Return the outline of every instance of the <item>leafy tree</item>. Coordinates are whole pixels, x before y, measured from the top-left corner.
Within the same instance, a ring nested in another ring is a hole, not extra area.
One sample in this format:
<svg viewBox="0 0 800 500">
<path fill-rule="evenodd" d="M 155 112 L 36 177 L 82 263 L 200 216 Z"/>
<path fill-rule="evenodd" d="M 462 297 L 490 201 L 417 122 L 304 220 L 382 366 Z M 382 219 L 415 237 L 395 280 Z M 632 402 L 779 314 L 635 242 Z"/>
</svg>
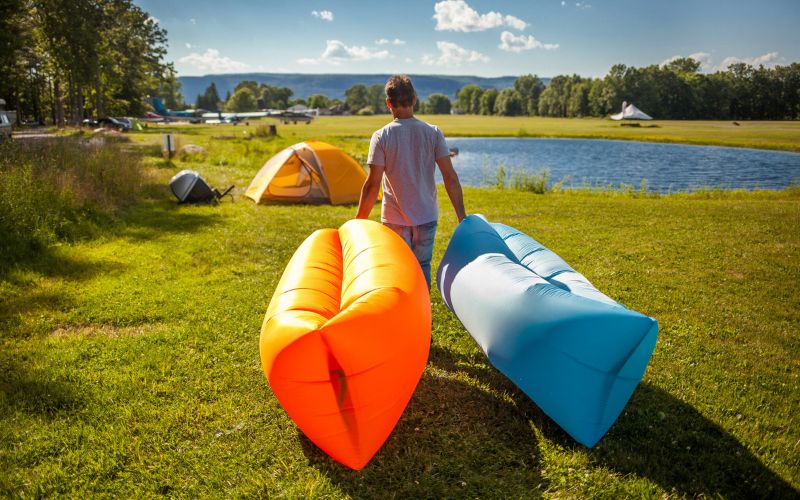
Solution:
<svg viewBox="0 0 800 500">
<path fill-rule="evenodd" d="M 186 107 L 183 96 L 181 92 L 181 84 L 174 69 L 171 64 L 166 67 L 163 77 L 158 86 L 157 96 L 161 98 L 165 105 L 169 109 L 180 109 Z"/>
<path fill-rule="evenodd" d="M 239 82 L 234 89 L 234 93 L 242 88 L 246 88 L 250 89 L 254 96 L 259 94 L 259 87 L 256 81 L 249 80 L 245 80 Z"/>
<path fill-rule="evenodd" d="M 327 108 L 331 106 L 330 101 L 325 95 L 318 94 L 314 94 L 309 97 L 307 102 L 308 108 L 316 109 Z"/>
<path fill-rule="evenodd" d="M 276 87 L 265 84 L 261 84 L 256 95 L 260 95 L 258 102 L 258 108 L 281 109 L 285 109 L 289 106 L 289 102 L 294 91 L 287 87 Z"/>
<path fill-rule="evenodd" d="M 664 64 L 664 69 L 677 74 L 696 74 L 700 69 L 700 62 L 691 58 L 679 58 Z"/>
<path fill-rule="evenodd" d="M 571 88 L 567 103 L 567 116 L 572 117 L 582 117 L 589 116 L 589 94 L 591 86 L 591 79 L 575 82 Z"/>
<path fill-rule="evenodd" d="M 386 99 L 384 89 L 384 85 L 380 84 L 372 84 L 367 89 L 367 101 L 369 106 L 373 108 L 374 112 L 379 114 L 390 113 L 385 101 Z"/>
<path fill-rule="evenodd" d="M 611 85 L 607 84 L 604 79 L 599 78 L 592 81 L 588 97 L 589 113 L 593 116 L 605 116 L 612 113 L 614 104 L 616 100 L 616 95 Z"/>
<path fill-rule="evenodd" d="M 523 114 L 531 116 L 538 114 L 538 99 L 545 87 L 542 81 L 535 75 L 528 74 L 521 76 L 514 81 L 514 89 L 519 93 L 522 103 Z"/>
<path fill-rule="evenodd" d="M 345 107 L 352 112 L 357 112 L 370 105 L 369 98 L 369 92 L 367 88 L 364 84 L 355 84 L 345 91 Z"/>
<path fill-rule="evenodd" d="M 480 97 L 479 108 L 478 112 L 482 115 L 491 115 L 495 113 L 495 104 L 499 91 L 496 89 L 492 88 L 484 91 Z"/>
<path fill-rule="evenodd" d="M 218 92 L 215 84 L 213 81 L 206 89 L 202 95 L 198 95 L 196 102 L 196 108 L 215 112 L 220 110 L 220 104 L 221 104 Z"/>
<path fill-rule="evenodd" d="M 458 108 L 464 113 L 471 114 L 476 114 L 479 112 L 480 98 L 484 91 L 478 86 L 473 84 L 469 84 L 461 88 L 456 96 Z"/>
<path fill-rule="evenodd" d="M 232 112 L 244 112 L 255 111 L 257 108 L 257 102 L 255 93 L 250 86 L 240 86 L 230 97 L 225 106 L 225 111 Z"/>
<path fill-rule="evenodd" d="M 166 53 L 166 32 L 131 0 L 4 0 L 0 6 L 0 92 L 18 112 L 20 118 L 33 118 L 42 122 L 48 115 L 54 123 L 61 125 L 66 121 L 77 123 L 87 116 L 133 115 L 145 112 L 145 97 L 171 93 L 170 86 L 175 87 L 174 74 L 163 60 Z"/>
<path fill-rule="evenodd" d="M 451 101 L 446 95 L 439 93 L 436 93 L 429 95 L 423 109 L 423 112 L 429 114 L 449 114 L 451 110 Z"/>
<path fill-rule="evenodd" d="M 495 102 L 495 113 L 504 116 L 520 116 L 523 112 L 522 104 L 523 105 L 521 97 L 517 91 L 511 88 L 507 88 L 500 91 Z"/>
</svg>

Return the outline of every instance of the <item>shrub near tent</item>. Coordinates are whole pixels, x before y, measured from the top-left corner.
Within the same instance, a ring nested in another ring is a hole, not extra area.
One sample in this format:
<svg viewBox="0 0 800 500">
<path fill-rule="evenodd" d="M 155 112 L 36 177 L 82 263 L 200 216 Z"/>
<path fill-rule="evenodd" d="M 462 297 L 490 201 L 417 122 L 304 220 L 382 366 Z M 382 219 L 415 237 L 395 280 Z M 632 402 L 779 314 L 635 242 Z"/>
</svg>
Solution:
<svg viewBox="0 0 800 500">
<path fill-rule="evenodd" d="M 264 201 L 345 204 L 358 202 L 362 186 L 367 176 L 365 171 L 355 160 L 340 149 L 324 142 L 309 140 L 291 146 L 281 151 L 267 161 L 257 174 L 245 192 L 245 196 L 252 199 L 257 203 Z"/>
</svg>

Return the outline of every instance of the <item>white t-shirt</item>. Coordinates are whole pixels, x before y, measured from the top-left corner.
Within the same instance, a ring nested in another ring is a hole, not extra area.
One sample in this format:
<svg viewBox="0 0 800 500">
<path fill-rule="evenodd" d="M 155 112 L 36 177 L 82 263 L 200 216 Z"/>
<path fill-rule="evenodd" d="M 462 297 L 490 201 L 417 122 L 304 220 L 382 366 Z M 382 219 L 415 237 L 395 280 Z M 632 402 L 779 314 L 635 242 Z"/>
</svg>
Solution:
<svg viewBox="0 0 800 500">
<path fill-rule="evenodd" d="M 383 166 L 385 169 L 382 181 L 383 197 L 381 216 L 382 222 L 408 226 L 417 226 L 438 220 L 438 201 L 435 182 L 435 160 L 450 156 L 444 136 L 439 128 L 412 117 L 407 119 L 395 119 L 372 135 L 367 162 L 370 165 Z"/>
</svg>

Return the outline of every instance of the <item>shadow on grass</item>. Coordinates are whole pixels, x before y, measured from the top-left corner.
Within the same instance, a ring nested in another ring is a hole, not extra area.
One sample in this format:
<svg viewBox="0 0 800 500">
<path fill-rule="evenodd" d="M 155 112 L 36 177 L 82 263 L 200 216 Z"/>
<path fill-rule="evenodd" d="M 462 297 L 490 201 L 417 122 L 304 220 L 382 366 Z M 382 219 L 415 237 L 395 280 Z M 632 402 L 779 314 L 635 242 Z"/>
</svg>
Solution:
<svg viewBox="0 0 800 500">
<path fill-rule="evenodd" d="M 40 324 L 35 318 L 49 315 L 54 311 L 70 309 L 73 305 L 73 301 L 69 295 L 56 291 L 45 290 L 36 285 L 35 277 L 59 278 L 67 281 L 78 282 L 88 280 L 98 275 L 118 273 L 125 267 L 121 263 L 108 261 L 94 261 L 67 255 L 58 249 L 51 248 L 42 251 L 33 258 L 18 262 L 12 267 L 0 270 L 0 280 L 5 292 L 0 298 L 0 340 L 23 337 L 38 333 L 48 333 L 38 330 L 48 328 L 46 323 Z M 19 328 L 26 321 L 32 321 L 34 331 Z"/>
<path fill-rule="evenodd" d="M 730 498 L 798 498 L 798 492 L 788 483 L 766 466 L 732 435 L 689 405 L 656 386 L 642 382 L 636 390 L 622 414 L 610 430 L 590 452 L 593 459 L 597 464 L 624 474 L 631 474 L 651 480 L 669 492 L 691 497 L 702 496 Z M 431 354 L 431 362 L 449 371 L 461 370 L 488 384 L 494 391 L 507 394 L 515 403 L 510 406 L 516 410 L 508 418 L 528 420 L 550 440 L 567 450 L 583 448 L 548 417 L 521 391 L 496 369 L 487 366 L 489 361 L 480 357 L 454 356 L 444 349 L 434 348 Z M 510 422 L 499 422 L 494 429 L 506 428 Z M 526 434 L 519 434 L 519 439 L 528 439 Z"/>
<path fill-rule="evenodd" d="M 798 491 L 766 466 L 733 436 L 689 405 L 654 385 L 642 383 L 637 389 L 623 414 L 592 453 L 600 463 L 621 473 L 632 474 L 650 479 L 669 491 L 692 497 L 701 496 L 732 498 L 798 498 Z"/>
<path fill-rule="evenodd" d="M 65 412 L 73 412 L 85 406 L 85 401 L 81 392 L 77 390 L 73 384 L 52 379 L 52 373 L 39 369 L 31 369 L 5 353 L 0 356 L 0 392 L 4 395 L 3 399 L 5 404 L 0 405 L 0 415 L 7 412 L 19 411 L 32 415 L 54 418 Z"/>
<path fill-rule="evenodd" d="M 144 192 L 149 199 L 132 208 L 125 218 L 125 222 L 119 231 L 121 235 L 134 241 L 149 241 L 158 239 L 166 235 L 176 233 L 191 233 L 216 224 L 222 220 L 221 214 L 213 213 L 206 213 L 208 205 L 179 205 L 177 200 L 168 200 L 167 196 L 172 196 L 166 187 L 159 184 L 151 184 L 143 187 Z"/>
<path fill-rule="evenodd" d="M 335 462 L 301 434 L 303 449 L 311 464 L 347 493 L 357 498 L 389 496 L 403 498 L 495 497 L 500 491 L 515 492 L 533 496 L 538 488 L 544 488 L 545 480 L 539 475 L 537 440 L 527 421 L 519 417 L 519 412 L 511 402 L 478 386 L 454 378 L 454 372 L 425 373 L 405 411 L 384 445 L 363 470 L 356 472 Z"/>
</svg>

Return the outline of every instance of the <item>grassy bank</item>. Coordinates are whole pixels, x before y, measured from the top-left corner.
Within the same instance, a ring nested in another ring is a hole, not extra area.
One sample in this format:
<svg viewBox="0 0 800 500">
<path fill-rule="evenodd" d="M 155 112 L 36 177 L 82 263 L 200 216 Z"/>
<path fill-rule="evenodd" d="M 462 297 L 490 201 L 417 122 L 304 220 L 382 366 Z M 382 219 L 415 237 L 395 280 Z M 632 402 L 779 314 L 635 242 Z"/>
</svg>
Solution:
<svg viewBox="0 0 800 500">
<path fill-rule="evenodd" d="M 447 136 L 501 136 L 579 138 L 596 138 L 707 145 L 715 145 L 796 151 L 800 151 L 800 122 L 716 121 L 673 121 L 659 120 L 641 123 L 637 126 L 621 126 L 619 122 L 598 118 L 570 119 L 531 117 L 507 117 L 462 115 L 458 116 L 444 115 L 422 116 L 421 119 L 440 126 Z M 287 125 L 278 124 L 279 135 L 289 137 L 309 138 L 344 137 L 368 138 L 371 133 L 385 124 L 389 119 L 388 115 L 323 117 L 308 124 Z M 181 126 L 180 130 L 192 135 L 207 136 L 231 135 L 246 129 L 252 134 L 258 125 L 277 123 L 271 120 L 250 121 L 250 126 Z M 163 126 L 156 126 L 153 132 L 162 130 Z"/>
<path fill-rule="evenodd" d="M 235 183 L 239 194 L 266 157 L 297 138 L 230 140 L 246 127 L 194 128 L 190 140 L 210 147 L 206 155 L 164 163 L 154 145 L 142 145 L 149 174 L 143 178 L 141 201 L 123 209 L 90 237 L 53 247 L 39 258 L 23 262 L 0 276 L 0 495 L 145 496 L 431 497 L 656 496 L 792 497 L 800 487 L 800 344 L 797 332 L 800 325 L 800 193 L 796 189 L 779 192 L 710 192 L 659 197 L 626 193 L 532 193 L 471 188 L 464 192 L 468 211 L 521 228 L 555 251 L 612 298 L 660 320 L 659 340 L 645 378 L 617 423 L 593 450 L 577 445 L 493 367 L 433 291 L 433 344 L 428 367 L 397 428 L 366 469 L 354 473 L 335 464 L 300 433 L 273 396 L 259 366 L 257 339 L 266 305 L 289 257 L 304 238 L 318 227 L 335 227 L 352 217 L 355 207 L 255 205 L 241 199 L 214 207 L 177 206 L 165 182 L 180 168 L 198 168 L 215 187 Z M 438 262 L 457 222 L 451 212 L 443 211 L 433 262 Z M 364 147 L 361 139 L 340 139 L 336 143 L 359 155 Z M 140 133 L 133 141 L 154 144 L 158 136 Z"/>
<path fill-rule="evenodd" d="M 50 139 L 41 141 L 9 142 L 0 147 L 0 254 L 4 257 L 0 263 L 0 270 L 18 260 L 33 258 L 49 245 L 62 241 L 73 241 L 91 233 L 121 209 L 134 203 L 142 185 L 143 171 L 138 153 L 122 148 L 121 144 L 115 142 Z"/>
</svg>

